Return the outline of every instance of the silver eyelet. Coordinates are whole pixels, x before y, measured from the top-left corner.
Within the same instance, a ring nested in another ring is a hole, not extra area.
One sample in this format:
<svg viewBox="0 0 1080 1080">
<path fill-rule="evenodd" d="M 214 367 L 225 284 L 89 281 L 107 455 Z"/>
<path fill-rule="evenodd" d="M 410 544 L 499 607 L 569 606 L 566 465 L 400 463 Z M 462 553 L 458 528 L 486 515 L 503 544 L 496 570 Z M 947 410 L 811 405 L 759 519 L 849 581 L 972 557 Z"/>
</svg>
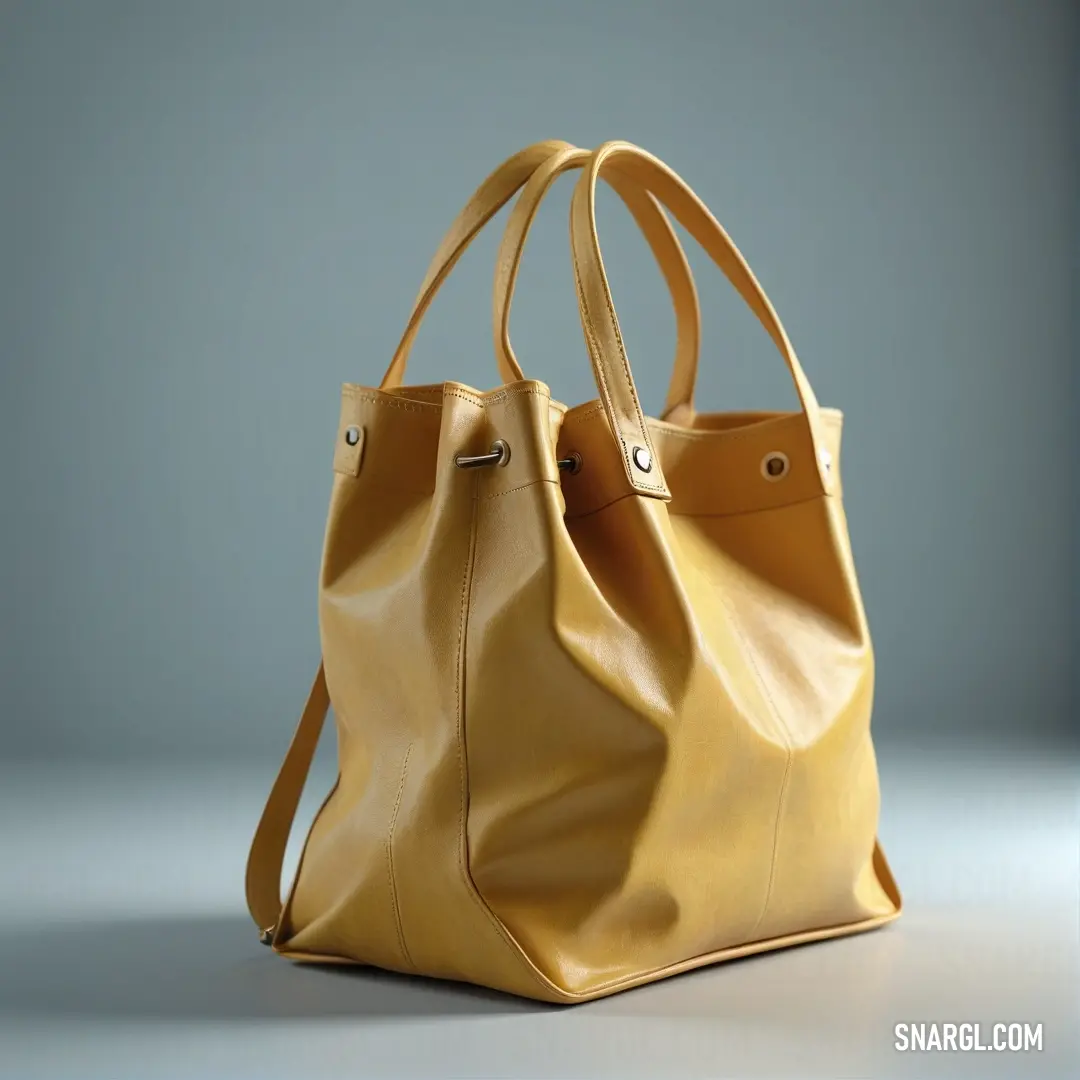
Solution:
<svg viewBox="0 0 1080 1080">
<path fill-rule="evenodd" d="M 577 452 L 573 451 L 565 458 L 557 460 L 557 466 L 559 470 L 571 475 L 577 474 L 581 470 L 582 464 L 582 456 Z"/>
<path fill-rule="evenodd" d="M 765 455 L 761 463 L 761 472 L 763 477 L 770 482 L 777 482 L 786 476 L 790 469 L 790 462 L 786 454 L 779 451 L 774 451 Z"/>
<path fill-rule="evenodd" d="M 360 439 L 361 431 L 358 426 L 349 426 L 345 431 L 344 435 L 345 441 L 349 446 L 356 446 Z"/>
<path fill-rule="evenodd" d="M 644 446 L 634 446 L 632 453 L 632 457 L 635 465 L 643 472 L 650 473 L 652 466 L 652 461 L 650 452 Z"/>
</svg>

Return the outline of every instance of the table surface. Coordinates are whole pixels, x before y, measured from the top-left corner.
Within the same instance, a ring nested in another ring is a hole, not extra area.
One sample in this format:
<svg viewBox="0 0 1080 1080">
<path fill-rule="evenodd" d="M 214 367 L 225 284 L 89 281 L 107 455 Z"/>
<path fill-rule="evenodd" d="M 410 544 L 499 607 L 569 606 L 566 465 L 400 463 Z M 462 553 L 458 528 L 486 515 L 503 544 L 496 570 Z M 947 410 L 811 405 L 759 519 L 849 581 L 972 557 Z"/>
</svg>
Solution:
<svg viewBox="0 0 1080 1080">
<path fill-rule="evenodd" d="M 896 748 L 879 752 L 883 782 L 882 840 L 906 898 L 904 918 L 881 931 L 721 965 L 575 1008 L 549 1007 L 472 988 L 360 969 L 330 970 L 292 965 L 260 946 L 243 908 L 241 878 L 246 846 L 274 766 L 178 763 L 168 768 L 136 763 L 7 764 L 0 777 L 0 1077 L 127 1080 L 166 1078 L 481 1077 L 999 1077 L 1079 1076 L 1080 854 L 1077 813 L 1078 757 L 1074 749 Z M 1042 1053 L 900 1053 L 893 1046 L 897 1023 L 1042 1023 Z M 309 820 L 331 778 L 323 756 L 301 811 Z"/>
</svg>

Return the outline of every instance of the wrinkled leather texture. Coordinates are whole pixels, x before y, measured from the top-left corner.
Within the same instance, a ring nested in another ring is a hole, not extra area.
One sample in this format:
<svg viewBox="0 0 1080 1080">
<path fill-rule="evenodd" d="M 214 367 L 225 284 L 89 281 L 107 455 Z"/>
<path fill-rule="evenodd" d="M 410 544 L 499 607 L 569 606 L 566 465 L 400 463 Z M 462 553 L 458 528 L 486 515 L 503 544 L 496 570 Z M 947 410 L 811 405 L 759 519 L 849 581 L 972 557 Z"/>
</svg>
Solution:
<svg viewBox="0 0 1080 1080">
<path fill-rule="evenodd" d="M 586 155 L 565 144 L 546 144 L 513 179 L 526 188 L 507 228 L 497 270 L 496 343 L 505 340 L 509 295 L 535 205 L 563 168 L 583 167 L 572 204 L 572 241 L 583 323 L 601 397 L 572 409 L 552 400 L 544 383 L 522 378 L 486 393 L 455 382 L 415 387 L 396 385 L 404 364 L 379 388 L 343 387 L 319 594 L 323 665 L 253 845 L 248 872 L 249 906 L 276 951 L 294 959 L 352 962 L 470 982 L 553 1002 L 579 1002 L 720 960 L 878 927 L 900 914 L 901 898 L 876 840 L 879 788 L 870 728 L 875 664 L 844 517 L 840 471 L 841 413 L 818 406 L 779 321 L 733 244 L 680 179 L 642 150 L 617 142 Z M 649 191 L 703 244 L 764 322 L 796 380 L 804 410 L 792 413 L 697 414 L 690 405 L 697 346 L 681 349 L 666 421 L 642 415 L 599 254 L 594 205 L 596 180 L 616 174 L 624 190 Z M 281 855 L 322 719 L 333 702 L 341 776 L 313 823 L 285 904 L 278 897 Z M 512 448 L 506 466 L 458 469 L 455 457 L 485 453 L 497 438 Z M 648 472 L 634 464 L 635 445 L 653 456 Z M 580 454 L 579 471 L 560 471 L 557 461 Z"/>
</svg>

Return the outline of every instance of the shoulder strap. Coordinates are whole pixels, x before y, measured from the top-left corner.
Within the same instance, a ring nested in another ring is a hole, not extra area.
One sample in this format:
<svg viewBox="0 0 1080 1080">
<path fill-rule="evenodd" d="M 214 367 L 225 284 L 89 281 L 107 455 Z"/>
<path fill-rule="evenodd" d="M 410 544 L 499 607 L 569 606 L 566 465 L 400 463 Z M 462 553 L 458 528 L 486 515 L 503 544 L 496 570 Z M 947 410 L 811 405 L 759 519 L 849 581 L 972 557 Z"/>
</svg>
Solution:
<svg viewBox="0 0 1080 1080">
<path fill-rule="evenodd" d="M 281 913 L 281 875 L 287 844 L 302 793 L 330 704 L 324 669 L 321 662 L 312 688 L 282 765 L 272 788 L 252 841 L 246 869 L 246 895 L 249 912 L 261 932 L 263 942 L 270 945 Z"/>
</svg>

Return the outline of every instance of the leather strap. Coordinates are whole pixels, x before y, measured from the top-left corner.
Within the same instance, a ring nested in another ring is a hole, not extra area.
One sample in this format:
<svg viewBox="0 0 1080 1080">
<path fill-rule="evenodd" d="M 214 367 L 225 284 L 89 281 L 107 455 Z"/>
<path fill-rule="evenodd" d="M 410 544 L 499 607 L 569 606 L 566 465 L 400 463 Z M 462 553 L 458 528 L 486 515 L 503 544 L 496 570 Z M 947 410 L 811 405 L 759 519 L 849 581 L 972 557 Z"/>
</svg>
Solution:
<svg viewBox="0 0 1080 1080">
<path fill-rule="evenodd" d="M 671 498 L 650 440 L 630 368 L 602 260 L 596 228 L 596 183 L 602 172 L 613 167 L 637 180 L 656 197 L 703 247 L 759 318 L 787 363 L 802 404 L 822 488 L 827 491 L 829 480 L 819 452 L 825 445 L 817 400 L 773 307 L 732 240 L 689 186 L 661 161 L 637 146 L 616 140 L 599 146 L 576 186 L 571 201 L 571 237 L 580 312 L 596 380 L 611 428 L 620 443 L 629 484 L 636 493 L 665 499 Z M 648 454 L 635 453 L 635 447 L 644 449 Z"/>
<path fill-rule="evenodd" d="M 386 390 L 403 384 L 409 354 L 421 322 L 443 282 L 479 231 L 513 196 L 541 165 L 556 155 L 573 151 L 582 154 L 582 166 L 589 154 L 559 140 L 548 140 L 524 148 L 497 167 L 474 193 L 445 236 L 429 266 L 401 340 L 379 386 Z M 696 371 L 700 322 L 697 297 L 690 269 L 677 237 L 659 206 L 651 196 L 639 191 L 635 182 L 624 176 L 611 182 L 632 211 L 652 249 L 671 290 L 679 322 L 678 345 L 672 393 L 692 389 Z M 520 381 L 525 377 L 513 354 L 496 348 L 502 382 Z"/>
<path fill-rule="evenodd" d="M 281 876 L 288 840 L 300 800 L 330 704 L 324 669 L 321 662 L 312 688 L 282 765 L 275 780 L 252 841 L 246 869 L 246 896 L 249 912 L 268 945 L 277 926 L 282 909 Z"/>
<path fill-rule="evenodd" d="M 445 235 L 429 266 L 405 330 L 380 386 L 384 389 L 400 386 L 404 378 L 408 355 L 421 321 L 437 291 L 476 234 L 522 186 L 538 166 L 554 153 L 574 148 L 563 140 L 548 140 L 525 147 L 502 163 L 482 182 Z"/>
<path fill-rule="evenodd" d="M 700 337 L 700 307 L 692 273 L 679 239 L 654 197 L 629 176 L 611 167 L 603 175 L 629 209 L 651 248 L 663 274 L 675 308 L 677 331 L 674 369 L 664 412 L 665 418 L 677 409 L 692 409 L 692 397 L 697 371 Z M 570 148 L 554 154 L 538 167 L 524 187 L 509 218 L 498 253 L 495 278 L 493 331 L 496 356 L 505 381 L 511 381 L 510 373 L 520 380 L 523 376 L 510 341 L 509 329 L 510 309 L 526 241 L 540 204 L 556 179 L 566 170 L 584 167 L 591 157 L 590 151 Z"/>
</svg>

